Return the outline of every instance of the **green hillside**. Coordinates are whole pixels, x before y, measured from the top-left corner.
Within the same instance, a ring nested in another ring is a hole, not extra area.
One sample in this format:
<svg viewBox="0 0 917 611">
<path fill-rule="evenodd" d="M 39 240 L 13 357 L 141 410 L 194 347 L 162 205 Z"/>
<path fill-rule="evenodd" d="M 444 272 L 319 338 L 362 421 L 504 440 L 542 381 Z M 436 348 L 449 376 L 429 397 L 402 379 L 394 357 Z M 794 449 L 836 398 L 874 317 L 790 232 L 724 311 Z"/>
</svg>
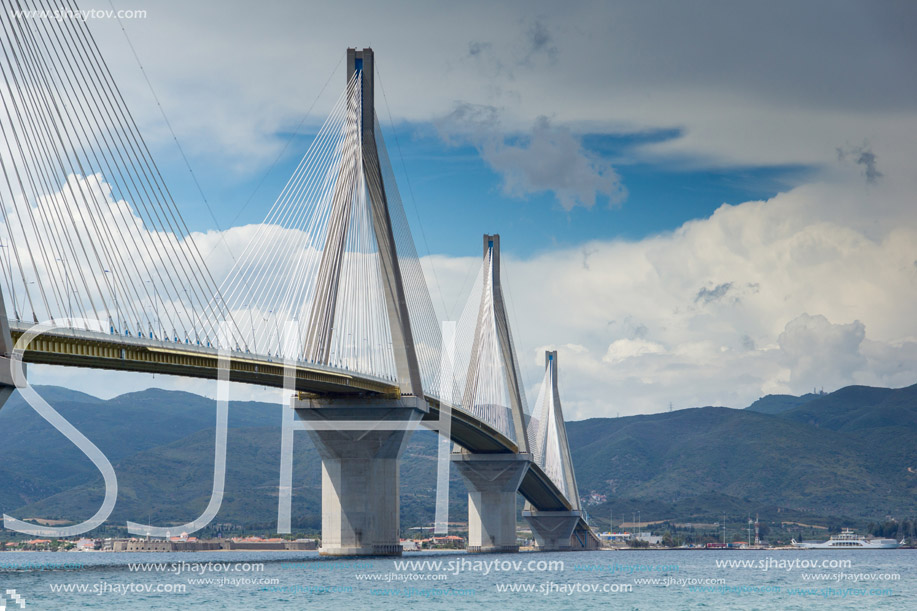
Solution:
<svg viewBox="0 0 917 611">
<path fill-rule="evenodd" d="M 828 395 L 821 396 L 782 413 L 782 418 L 811 425 L 815 427 L 860 434 L 874 435 L 877 430 L 904 426 L 912 430 L 917 426 L 917 385 L 899 389 L 891 389 L 856 386 L 846 387 Z"/>
<path fill-rule="evenodd" d="M 610 419 L 593 419 L 567 424 L 581 495 L 594 490 L 616 501 L 661 502 L 677 505 L 680 519 L 692 516 L 685 501 L 715 494 L 744 502 L 746 511 L 773 506 L 810 515 L 868 517 L 909 514 L 917 499 L 917 386 L 897 390 L 853 387 L 801 401 L 798 406 L 770 415 L 749 409 L 744 410 L 710 407 L 644 416 Z M 714 518 L 720 510 L 714 503 L 699 503 L 699 514 Z"/>
<path fill-rule="evenodd" d="M 714 520 L 723 511 L 741 515 L 756 513 L 800 521 L 857 519 L 866 520 L 913 513 L 917 494 L 917 392 L 917 386 L 897 390 L 851 387 L 827 395 L 800 397 L 797 405 L 768 414 L 756 409 L 694 408 L 667 413 L 567 423 L 581 496 L 594 492 L 606 495 L 607 502 L 586 508 L 597 515 L 641 511 L 643 519 Z M 122 526 L 127 520 L 163 524 L 187 522 L 199 515 L 208 502 L 212 478 L 215 401 L 188 393 L 150 389 L 105 401 L 61 388 L 43 387 L 38 390 L 112 460 L 118 475 L 120 497 L 109 522 Z M 103 495 L 100 476 L 89 460 L 15 395 L 0 412 L 0 511 L 15 516 L 83 520 L 94 513 Z M 272 529 L 277 517 L 281 405 L 233 401 L 230 406 L 226 495 L 216 523 Z M 436 436 L 425 430 L 412 436 L 402 466 L 402 524 L 409 526 L 433 522 L 436 468 Z M 297 433 L 295 440 L 293 516 L 296 528 L 317 530 L 320 522 L 320 461 L 306 433 Z M 453 469 L 450 508 L 453 521 L 466 520 L 465 487 Z M 789 398 L 765 399 L 763 405 L 790 404 Z"/>
</svg>

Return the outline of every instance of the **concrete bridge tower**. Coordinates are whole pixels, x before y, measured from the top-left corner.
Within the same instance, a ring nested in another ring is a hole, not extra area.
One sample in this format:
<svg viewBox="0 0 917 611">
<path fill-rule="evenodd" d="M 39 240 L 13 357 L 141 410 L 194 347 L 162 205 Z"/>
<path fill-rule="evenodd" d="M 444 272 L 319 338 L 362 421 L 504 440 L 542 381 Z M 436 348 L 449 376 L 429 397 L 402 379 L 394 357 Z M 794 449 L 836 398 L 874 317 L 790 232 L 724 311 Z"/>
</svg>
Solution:
<svg viewBox="0 0 917 611">
<path fill-rule="evenodd" d="M 532 456 L 529 452 L 521 385 L 500 278 L 500 235 L 483 235 L 483 258 L 487 265 L 463 400 L 463 406 L 466 411 L 473 411 L 477 386 L 484 375 L 501 376 L 508 395 L 511 426 L 519 453 L 475 454 L 464 451 L 454 452 L 451 459 L 465 479 L 469 492 L 469 535 L 467 549 L 469 553 L 502 553 L 518 551 L 516 532 L 516 501 L 518 489 L 531 463 Z M 482 345 L 496 343 L 497 360 L 501 365 L 499 371 L 486 371 L 492 364 L 482 359 Z M 485 409 L 504 409 L 499 406 L 484 406 Z"/>
<path fill-rule="evenodd" d="M 374 91 L 374 56 L 371 48 L 347 50 L 347 80 L 358 79 L 348 102 L 347 130 L 350 140 L 335 187 L 329 232 L 322 256 L 311 314 L 305 333 L 306 353 L 313 362 L 327 363 L 331 343 L 343 248 L 355 189 L 366 189 L 370 202 L 374 237 L 377 245 L 385 301 L 400 395 L 380 398 L 349 394 L 298 395 L 291 403 L 301 428 L 306 428 L 322 459 L 322 555 L 401 555 L 399 513 L 399 463 L 407 441 L 428 408 L 421 385 L 421 379 L 379 157 L 375 132 Z M 292 436 L 292 426 L 285 428 L 284 434 Z M 362 183 L 353 177 L 363 175 Z"/>
<path fill-rule="evenodd" d="M 558 486 L 570 504 L 570 511 L 539 511 L 527 503 L 522 514 L 532 528 L 538 549 L 546 551 L 572 550 L 574 532 L 582 517 L 582 512 L 559 395 L 557 369 L 557 351 L 546 351 L 545 356 L 545 375 L 540 396 L 540 404 L 535 406 L 533 415 L 537 414 L 538 422 L 533 441 L 535 461 Z M 581 547 L 588 547 L 590 542 L 584 535 Z"/>
</svg>

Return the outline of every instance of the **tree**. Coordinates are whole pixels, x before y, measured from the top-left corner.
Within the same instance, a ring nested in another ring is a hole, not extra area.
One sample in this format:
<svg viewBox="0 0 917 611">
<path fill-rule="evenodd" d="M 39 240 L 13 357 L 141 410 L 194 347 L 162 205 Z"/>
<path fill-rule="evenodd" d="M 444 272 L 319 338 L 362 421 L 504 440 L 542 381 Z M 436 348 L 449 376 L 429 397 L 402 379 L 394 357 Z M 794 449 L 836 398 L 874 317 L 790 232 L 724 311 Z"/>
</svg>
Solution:
<svg viewBox="0 0 917 611">
<path fill-rule="evenodd" d="M 674 535 L 670 532 L 665 532 L 663 536 L 662 542 L 665 547 L 678 547 L 682 545 L 684 541 L 680 536 Z"/>
</svg>

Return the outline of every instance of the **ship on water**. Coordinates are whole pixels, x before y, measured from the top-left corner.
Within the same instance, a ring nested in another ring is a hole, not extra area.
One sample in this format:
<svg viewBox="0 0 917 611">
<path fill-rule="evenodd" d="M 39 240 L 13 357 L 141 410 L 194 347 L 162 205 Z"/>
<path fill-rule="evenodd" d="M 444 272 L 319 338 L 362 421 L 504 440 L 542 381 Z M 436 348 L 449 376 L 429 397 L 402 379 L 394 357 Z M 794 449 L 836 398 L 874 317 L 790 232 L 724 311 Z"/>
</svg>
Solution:
<svg viewBox="0 0 917 611">
<path fill-rule="evenodd" d="M 793 546 L 798 548 L 809 549 L 895 549 L 904 543 L 900 542 L 894 539 L 880 538 L 882 539 L 868 539 L 862 536 L 858 535 L 851 529 L 844 528 L 840 534 L 831 536 L 829 540 L 817 542 L 809 541 L 798 542 L 791 540 Z"/>
</svg>

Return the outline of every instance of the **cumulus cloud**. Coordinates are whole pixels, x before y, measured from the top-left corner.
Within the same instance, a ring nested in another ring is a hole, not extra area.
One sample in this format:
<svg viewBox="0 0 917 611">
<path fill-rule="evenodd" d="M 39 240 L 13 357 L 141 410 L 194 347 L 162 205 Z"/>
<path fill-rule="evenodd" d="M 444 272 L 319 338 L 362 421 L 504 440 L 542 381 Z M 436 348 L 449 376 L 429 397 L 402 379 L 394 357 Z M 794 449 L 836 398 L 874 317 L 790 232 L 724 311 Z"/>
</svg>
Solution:
<svg viewBox="0 0 917 611">
<path fill-rule="evenodd" d="M 544 349 L 558 349 L 565 414 L 573 418 L 664 411 L 671 401 L 677 408 L 713 404 L 743 408 L 765 393 L 807 393 L 815 387 L 831 390 L 850 384 L 901 386 L 917 383 L 917 324 L 912 311 L 917 298 L 917 276 L 914 272 L 917 236 L 911 204 L 912 185 L 883 182 L 866 189 L 854 171 L 836 184 L 818 183 L 795 188 L 768 200 L 721 206 L 711 217 L 689 222 L 673 232 L 636 241 L 596 241 L 573 248 L 558 249 L 524 260 L 511 258 L 512 243 L 504 240 L 504 284 L 511 288 L 514 333 L 529 393 L 536 393 Z M 452 271 L 435 260 L 440 285 L 449 285 L 459 270 Z"/>
<path fill-rule="evenodd" d="M 444 141 L 453 144 L 469 143 L 476 147 L 484 160 L 502 177 L 502 190 L 508 196 L 521 198 L 543 192 L 552 192 L 561 206 L 568 211 L 576 206 L 592 208 L 601 197 L 611 205 L 622 202 L 627 193 L 616 171 L 608 161 L 584 148 L 580 139 L 567 128 L 553 125 L 547 117 L 539 117 L 527 133 L 514 137 L 506 136 L 499 110 L 491 106 L 458 103 L 450 114 L 438 121 L 437 126 Z"/>
<path fill-rule="evenodd" d="M 851 381 L 854 373 L 863 368 L 867 361 L 860 351 L 860 347 L 865 337 L 865 326 L 857 320 L 847 324 L 833 324 L 823 315 L 812 316 L 805 313 L 788 322 L 784 330 L 777 339 L 780 349 L 787 360 L 787 365 L 791 373 L 789 382 L 793 387 L 812 386 L 825 386 L 829 388 L 835 388 Z"/>
</svg>

